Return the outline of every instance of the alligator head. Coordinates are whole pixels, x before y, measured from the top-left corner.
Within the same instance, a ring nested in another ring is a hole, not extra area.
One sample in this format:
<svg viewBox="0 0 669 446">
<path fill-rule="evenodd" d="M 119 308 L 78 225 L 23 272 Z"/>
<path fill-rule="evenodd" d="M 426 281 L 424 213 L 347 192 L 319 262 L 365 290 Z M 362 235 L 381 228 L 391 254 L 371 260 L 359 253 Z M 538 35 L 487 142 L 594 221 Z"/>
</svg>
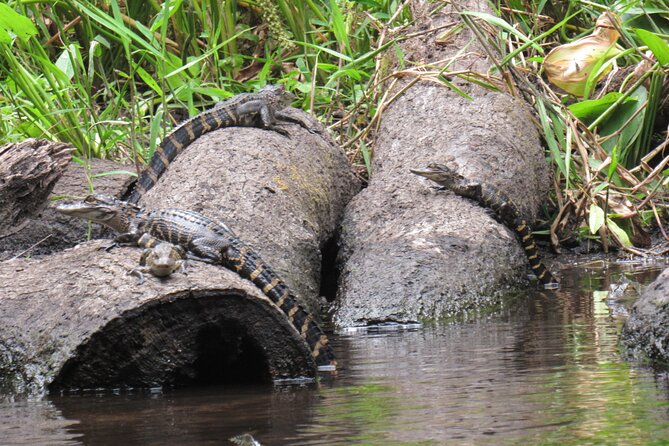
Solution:
<svg viewBox="0 0 669 446">
<path fill-rule="evenodd" d="M 125 233 L 129 231 L 133 219 L 142 210 L 138 206 L 109 196 L 98 194 L 87 195 L 84 200 L 71 203 L 63 203 L 57 206 L 56 210 L 62 214 L 88 220 L 105 225 L 119 233 Z"/>
</svg>

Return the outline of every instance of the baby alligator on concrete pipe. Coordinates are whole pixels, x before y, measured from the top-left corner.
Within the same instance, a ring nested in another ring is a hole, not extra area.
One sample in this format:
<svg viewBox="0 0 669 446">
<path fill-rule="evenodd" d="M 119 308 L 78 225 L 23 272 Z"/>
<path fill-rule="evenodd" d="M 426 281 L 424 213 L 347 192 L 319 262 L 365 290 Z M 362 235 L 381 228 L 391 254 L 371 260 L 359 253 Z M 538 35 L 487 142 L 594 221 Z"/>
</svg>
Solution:
<svg viewBox="0 0 669 446">
<path fill-rule="evenodd" d="M 185 270 L 187 253 L 181 246 L 166 242 L 160 242 L 145 232 L 138 241 L 137 245 L 145 248 L 140 258 L 140 266 L 135 268 L 127 273 L 138 276 L 140 286 L 144 281 L 144 277 L 143 273 L 150 273 L 156 277 L 163 278 L 168 276 L 177 271 L 185 274 Z"/>
<path fill-rule="evenodd" d="M 55 209 L 63 214 L 89 220 L 108 226 L 119 234 L 115 239 L 115 244 L 136 245 L 142 237 L 164 241 L 180 246 L 188 253 L 189 257 L 209 263 L 222 265 L 254 283 L 273 302 L 283 311 L 307 343 L 316 362 L 321 370 L 328 370 L 337 365 L 327 337 L 311 315 L 300 305 L 283 280 L 247 245 L 238 238 L 231 229 L 224 224 L 192 211 L 176 209 L 163 209 L 147 211 L 134 204 L 103 195 L 89 195 L 82 201 L 69 204 L 61 204 Z"/>
<path fill-rule="evenodd" d="M 294 100 L 294 96 L 281 85 L 275 86 L 269 85 L 254 93 L 244 93 L 218 103 L 215 107 L 200 114 L 182 123 L 167 135 L 156 149 L 148 165 L 140 175 L 132 191 L 123 198 L 130 203 L 137 203 L 146 192 L 155 185 L 158 180 L 164 173 L 169 165 L 178 155 L 181 151 L 203 134 L 218 129 L 230 127 L 255 127 L 277 131 L 283 135 L 287 132 L 277 126 L 277 113 L 284 109 Z M 298 123 L 309 130 L 313 131 L 298 119 L 291 118 L 282 114 L 278 118 L 283 121 Z"/>
<path fill-rule="evenodd" d="M 431 180 L 460 196 L 474 200 L 482 206 L 493 210 L 501 222 L 514 230 L 521 242 L 532 269 L 537 278 L 545 288 L 554 288 L 558 287 L 558 282 L 542 262 L 530 228 L 517 206 L 512 202 L 510 198 L 496 188 L 490 185 L 484 185 L 467 179 L 445 165 L 430 163 L 427 167 L 416 169 L 411 169 L 412 173 L 422 176 Z"/>
</svg>

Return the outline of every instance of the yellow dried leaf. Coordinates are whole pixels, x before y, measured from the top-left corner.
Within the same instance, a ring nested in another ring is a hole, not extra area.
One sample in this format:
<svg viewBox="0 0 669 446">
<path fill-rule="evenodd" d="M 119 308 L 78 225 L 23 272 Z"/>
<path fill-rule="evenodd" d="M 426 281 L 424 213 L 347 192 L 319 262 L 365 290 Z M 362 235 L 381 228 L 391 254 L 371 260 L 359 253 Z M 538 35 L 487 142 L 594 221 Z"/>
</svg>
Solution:
<svg viewBox="0 0 669 446">
<path fill-rule="evenodd" d="M 577 96 L 583 96 L 587 80 L 596 64 L 603 59 L 609 59 L 615 55 L 615 45 L 619 36 L 616 23 L 617 19 L 611 12 L 605 12 L 597 20 L 595 29 L 592 34 L 567 44 L 556 47 L 545 57 L 543 67 L 549 81 L 564 90 Z M 600 74 L 600 77 L 608 72 L 610 68 Z"/>
</svg>

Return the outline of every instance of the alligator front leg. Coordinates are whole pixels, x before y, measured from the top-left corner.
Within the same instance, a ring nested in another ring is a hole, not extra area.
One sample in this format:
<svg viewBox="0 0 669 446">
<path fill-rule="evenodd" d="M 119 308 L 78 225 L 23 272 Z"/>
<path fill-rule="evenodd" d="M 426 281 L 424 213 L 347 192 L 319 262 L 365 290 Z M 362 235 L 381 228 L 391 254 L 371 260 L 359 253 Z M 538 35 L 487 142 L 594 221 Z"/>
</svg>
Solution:
<svg viewBox="0 0 669 446">
<path fill-rule="evenodd" d="M 123 246 L 138 246 L 138 242 L 140 238 L 139 234 L 132 232 L 134 233 L 127 233 L 121 234 L 115 237 L 111 243 L 106 244 L 102 245 L 99 249 L 104 251 L 109 252 L 113 249 Z"/>
<path fill-rule="evenodd" d="M 138 278 L 137 285 L 141 285 L 143 284 L 145 280 L 144 273 L 148 272 L 148 267 L 144 266 L 140 266 L 127 271 L 126 275 L 133 275 L 137 277 Z"/>
<path fill-rule="evenodd" d="M 198 238 L 192 241 L 188 250 L 188 258 L 191 259 L 213 264 L 221 264 L 223 260 L 224 254 L 228 249 L 230 245 L 228 242 L 224 242 L 220 239 L 206 238 Z"/>
<path fill-rule="evenodd" d="M 310 133 L 315 134 L 320 134 L 321 130 L 315 127 L 310 126 L 307 120 L 302 119 L 299 117 L 294 116 L 282 110 L 275 113 L 275 117 L 277 121 L 279 121 L 298 125 L 306 130 Z"/>
</svg>

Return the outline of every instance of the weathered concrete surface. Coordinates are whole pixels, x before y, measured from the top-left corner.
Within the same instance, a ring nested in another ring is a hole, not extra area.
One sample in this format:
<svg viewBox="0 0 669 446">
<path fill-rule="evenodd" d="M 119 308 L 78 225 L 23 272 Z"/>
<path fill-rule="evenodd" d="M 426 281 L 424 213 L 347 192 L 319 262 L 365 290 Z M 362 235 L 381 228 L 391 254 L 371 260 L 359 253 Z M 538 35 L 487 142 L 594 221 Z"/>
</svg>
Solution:
<svg viewBox="0 0 669 446">
<path fill-rule="evenodd" d="M 527 262 L 519 244 L 510 230 L 496 222 L 486 211 L 473 202 L 444 191 L 436 191 L 431 183 L 410 173 L 409 168 L 423 166 L 430 162 L 445 163 L 453 157 L 464 176 L 494 185 L 507 194 L 532 220 L 550 184 L 549 173 L 537 132 L 531 121 L 532 117 L 525 104 L 504 94 L 486 92 L 479 87 L 456 80 L 460 87 L 475 99 L 469 100 L 448 89 L 421 81 L 406 92 L 385 111 L 374 153 L 372 177 L 368 188 L 358 194 L 347 208 L 342 226 L 340 259 L 341 277 L 334 318 L 338 326 L 362 325 L 385 321 L 404 322 L 455 314 L 492 303 L 508 288 L 521 282 L 528 272 Z M 436 47 L 434 31 L 402 44 L 406 54 L 419 63 L 445 59 L 456 54 L 473 36 L 467 29 L 448 45 Z M 449 68 L 453 71 L 472 67 L 483 72 L 490 65 L 477 45 L 471 45 L 467 56 L 459 59 Z M 425 18 L 415 31 L 436 27 L 458 19 L 448 4 L 438 15 Z M 487 11 L 485 2 L 468 1 L 462 9 Z"/>
<path fill-rule="evenodd" d="M 226 269 L 196 262 L 190 263 L 187 275 L 175 274 L 165 280 L 149 277 L 142 285 L 125 273 L 137 265 L 141 250 L 133 248 L 118 248 L 109 252 L 100 249 L 104 241 L 92 241 L 41 259 L 17 259 L 0 263 L 0 392 L 40 392 L 47 388 L 144 387 L 162 385 L 254 380 L 258 381 L 289 377 L 315 376 L 315 364 L 305 343 L 283 313 L 254 286 Z"/>
<path fill-rule="evenodd" d="M 659 277 L 644 290 L 634 305 L 631 314 L 624 324 L 621 336 L 621 343 L 626 349 L 628 355 L 637 359 L 665 364 L 669 364 L 669 269 L 665 269 Z"/>
<path fill-rule="evenodd" d="M 107 253 L 96 251 L 97 241 L 38 260 L 17 259 L 0 263 L 0 387 L 11 390 L 39 390 L 47 387 L 143 386 L 216 381 L 313 376 L 316 368 L 305 343 L 286 318 L 252 283 L 221 267 L 193 263 L 187 278 L 177 274 L 171 280 L 138 286 L 135 279 L 124 274 L 139 263 L 140 249 L 124 248 Z M 298 125 L 286 125 L 290 138 L 272 131 L 244 128 L 225 129 L 206 134 L 186 149 L 140 203 L 148 209 L 171 207 L 191 209 L 227 223 L 244 241 L 254 246 L 266 262 L 272 266 L 296 293 L 302 304 L 315 314 L 319 311 L 320 250 L 333 235 L 347 201 L 359 189 L 343 153 L 325 134 L 311 133 Z M 56 187 L 54 194 L 85 195 L 85 191 L 75 192 Z M 97 186 L 96 192 L 117 195 L 118 184 L 106 190 Z M 319 128 L 317 122 L 309 122 L 309 127 Z M 308 116 L 294 112 L 307 122 Z M 73 181 L 80 187 L 86 181 Z"/>
<path fill-rule="evenodd" d="M 90 190 L 88 175 L 96 192 L 111 195 L 116 195 L 124 188 L 130 177 L 125 175 L 108 175 L 95 177 L 96 174 L 120 170 L 128 170 L 128 166 L 106 160 L 92 159 L 87 167 L 71 162 L 53 187 L 51 193 L 46 196 L 37 197 L 32 206 L 39 206 L 40 210 L 32 215 L 23 225 L 12 230 L 10 235 L 0 238 L 0 261 L 9 259 L 15 256 L 27 257 L 52 253 L 75 245 L 87 239 L 88 223 L 82 220 L 74 219 L 61 215 L 54 210 L 58 202 L 51 201 L 54 197 L 69 196 L 86 196 Z M 93 225 L 91 235 L 93 239 L 110 234 L 99 226 Z"/>
<path fill-rule="evenodd" d="M 193 210 L 224 222 L 244 241 L 252 246 L 267 264 L 271 265 L 312 312 L 319 313 L 318 301 L 321 270 L 321 249 L 334 234 L 346 204 L 359 188 L 342 150 L 334 144 L 319 124 L 306 114 L 291 109 L 292 113 L 323 133 L 311 133 L 296 124 L 285 125 L 290 138 L 275 132 L 252 128 L 231 128 L 214 131 L 199 138 L 179 155 L 154 187 L 138 203 L 149 209 L 175 207 Z"/>
</svg>

